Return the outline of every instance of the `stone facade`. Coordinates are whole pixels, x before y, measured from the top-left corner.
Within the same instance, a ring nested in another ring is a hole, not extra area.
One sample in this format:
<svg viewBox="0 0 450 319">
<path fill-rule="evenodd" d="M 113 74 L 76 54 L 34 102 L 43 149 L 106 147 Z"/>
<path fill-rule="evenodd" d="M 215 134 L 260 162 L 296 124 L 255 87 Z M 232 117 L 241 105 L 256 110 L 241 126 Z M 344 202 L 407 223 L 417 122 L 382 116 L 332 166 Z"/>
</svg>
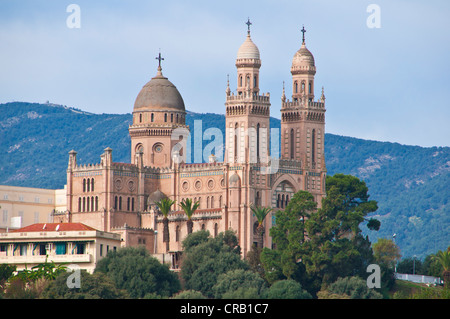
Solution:
<svg viewBox="0 0 450 319">
<path fill-rule="evenodd" d="M 239 50 L 236 61 L 237 75 L 237 89 L 232 93 L 228 82 L 225 101 L 226 122 L 224 161 L 219 163 L 212 155 L 208 163 L 187 164 L 184 159 L 185 149 L 182 144 L 190 129 L 185 123 L 186 112 L 183 100 L 177 89 L 162 73 L 161 59 L 156 76 L 143 87 L 136 100 L 133 111 L 133 123 L 129 129 L 131 140 L 131 163 L 117 163 L 113 161 L 112 150 L 108 147 L 101 156 L 98 164 L 79 166 L 75 150 L 70 152 L 67 173 L 67 212 L 54 215 L 56 222 L 80 222 L 106 232 L 123 232 L 128 228 L 126 245 L 145 245 L 150 252 L 160 254 L 171 254 L 175 268 L 182 248 L 181 243 L 187 234 L 186 216 L 177 205 L 187 197 L 200 202 L 200 207 L 193 216 L 194 230 L 206 229 L 214 236 L 230 228 L 236 232 L 244 257 L 254 244 L 261 245 L 255 226 L 256 220 L 250 209 L 252 205 L 274 207 L 274 213 L 265 219 L 265 230 L 273 226 L 276 208 L 283 209 L 297 190 L 308 190 L 319 204 L 325 193 L 325 181 L 326 173 L 324 153 L 325 115 L 325 98 L 323 92 L 318 100 L 314 102 L 314 76 L 316 71 L 314 59 L 303 41 L 300 49 L 295 53 L 292 63 L 292 101 L 286 99 L 284 87 L 281 99 L 281 131 L 278 135 L 281 153 L 279 157 L 272 154 L 274 141 L 270 128 L 270 93 L 259 93 L 261 59 L 258 48 L 252 41 L 249 30 L 246 38 Z M 155 206 L 155 201 L 165 196 L 175 200 L 174 211 L 169 214 L 170 243 L 168 251 L 162 237 L 162 215 Z M 264 246 L 271 247 L 272 243 L 268 230 L 264 235 Z"/>
</svg>

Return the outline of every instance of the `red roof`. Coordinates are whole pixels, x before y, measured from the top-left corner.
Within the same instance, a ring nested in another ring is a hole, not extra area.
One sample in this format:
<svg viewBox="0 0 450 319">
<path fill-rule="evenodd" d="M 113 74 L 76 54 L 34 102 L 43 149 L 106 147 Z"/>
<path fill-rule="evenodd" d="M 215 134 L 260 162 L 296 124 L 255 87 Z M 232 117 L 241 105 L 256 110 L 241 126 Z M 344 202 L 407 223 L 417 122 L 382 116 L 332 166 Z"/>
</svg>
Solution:
<svg viewBox="0 0 450 319">
<path fill-rule="evenodd" d="M 96 229 L 81 223 L 38 223 L 34 224 L 15 230 L 10 232 L 31 232 L 54 231 L 91 231 Z"/>
</svg>

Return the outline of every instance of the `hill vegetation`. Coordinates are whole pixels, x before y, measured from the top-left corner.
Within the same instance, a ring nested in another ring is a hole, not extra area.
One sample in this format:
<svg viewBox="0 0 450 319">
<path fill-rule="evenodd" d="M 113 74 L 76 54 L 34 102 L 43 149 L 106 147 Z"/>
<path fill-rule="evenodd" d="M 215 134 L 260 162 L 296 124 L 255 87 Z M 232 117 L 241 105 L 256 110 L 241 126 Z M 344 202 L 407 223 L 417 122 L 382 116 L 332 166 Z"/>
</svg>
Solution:
<svg viewBox="0 0 450 319">
<path fill-rule="evenodd" d="M 378 237 L 392 239 L 396 233 L 395 241 L 400 248 L 403 257 L 415 256 L 422 258 L 429 254 L 446 248 L 450 242 L 450 147 L 425 147 L 401 145 L 396 143 L 372 141 L 326 133 L 325 138 L 325 154 L 328 176 L 340 173 L 353 175 L 365 181 L 369 189 L 370 199 L 378 201 L 378 210 L 368 215 L 381 221 L 381 226 L 378 232 L 371 231 L 364 227 L 364 232 L 373 243 Z M 81 164 L 98 163 L 105 147 L 113 148 L 113 158 L 115 162 L 130 162 L 130 151 L 131 147 L 128 129 L 132 122 L 131 114 L 93 114 L 77 109 L 59 105 L 18 102 L 0 104 L 0 184 L 7 185 L 55 189 L 64 187 L 66 180 L 66 170 L 68 159 L 68 152 L 73 149 L 78 152 L 77 160 Z M 208 128 L 216 127 L 224 132 L 225 119 L 223 115 L 207 113 L 203 114 L 188 112 L 186 120 L 191 129 L 200 122 L 202 135 Z M 271 117 L 271 128 L 280 128 L 280 120 Z M 203 146 L 210 142 L 205 139 Z"/>
</svg>

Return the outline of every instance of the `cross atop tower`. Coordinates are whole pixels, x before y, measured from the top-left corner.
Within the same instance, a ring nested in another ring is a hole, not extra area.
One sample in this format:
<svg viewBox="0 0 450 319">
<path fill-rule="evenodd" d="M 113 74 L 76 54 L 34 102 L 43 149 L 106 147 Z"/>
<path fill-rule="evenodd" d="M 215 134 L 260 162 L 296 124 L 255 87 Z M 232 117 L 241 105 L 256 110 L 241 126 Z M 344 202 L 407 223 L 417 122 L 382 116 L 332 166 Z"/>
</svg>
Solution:
<svg viewBox="0 0 450 319">
<path fill-rule="evenodd" d="M 250 34 L 250 27 L 252 24 L 249 19 L 248 17 L 248 21 L 245 23 L 248 27 L 248 34 Z"/>
<path fill-rule="evenodd" d="M 160 51 L 158 57 L 154 58 L 158 60 L 159 60 L 159 65 L 158 69 L 162 68 L 161 67 L 161 61 L 165 59 L 161 57 L 161 54 Z"/>
<path fill-rule="evenodd" d="M 302 34 L 303 34 L 302 39 L 302 43 L 305 44 L 305 35 L 306 31 L 304 27 L 304 24 L 303 27 L 301 30 Z"/>
</svg>

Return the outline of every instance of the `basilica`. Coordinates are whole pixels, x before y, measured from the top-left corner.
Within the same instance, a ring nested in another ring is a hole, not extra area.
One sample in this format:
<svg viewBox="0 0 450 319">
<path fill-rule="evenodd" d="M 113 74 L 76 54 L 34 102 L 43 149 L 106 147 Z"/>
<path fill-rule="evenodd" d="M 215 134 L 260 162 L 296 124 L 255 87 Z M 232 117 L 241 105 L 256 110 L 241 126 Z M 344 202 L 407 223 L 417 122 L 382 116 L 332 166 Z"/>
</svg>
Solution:
<svg viewBox="0 0 450 319">
<path fill-rule="evenodd" d="M 212 153 L 207 163 L 187 163 L 182 142 L 191 129 L 186 125 L 186 108 L 182 97 L 174 84 L 163 74 L 160 54 L 156 75 L 145 84 L 137 96 L 132 113 L 133 121 L 129 128 L 131 140 L 131 163 L 114 162 L 113 149 L 106 147 L 97 164 L 77 165 L 77 151 L 70 151 L 67 170 L 67 211 L 55 212 L 53 218 L 54 223 L 68 222 L 82 223 L 101 231 L 120 234 L 122 247 L 144 245 L 150 252 L 163 258 L 177 269 L 182 251 L 182 242 L 188 233 L 186 216 L 178 204 L 188 197 L 201 204 L 192 217 L 194 231 L 204 229 L 214 236 L 229 229 L 236 233 L 244 258 L 253 245 L 271 247 L 272 241 L 267 230 L 262 239 L 256 233 L 257 221 L 251 210 L 252 206 L 271 207 L 274 211 L 264 219 L 265 229 L 269 230 L 276 221 L 274 217 L 277 209 L 283 209 L 298 190 L 308 190 L 319 205 L 325 193 L 325 183 L 326 171 L 324 153 L 325 113 L 325 97 L 322 88 L 320 97 L 316 99 L 314 78 L 316 73 L 315 59 L 306 46 L 305 28 L 299 50 L 293 54 L 291 70 L 292 78 L 292 98 L 287 100 L 284 86 L 281 95 L 281 128 L 277 141 L 271 140 L 270 119 L 271 100 L 270 94 L 260 92 L 260 69 L 262 62 L 259 49 L 251 38 L 249 21 L 245 39 L 237 51 L 236 64 L 237 88 L 232 91 L 228 82 L 225 92 L 225 114 L 224 157 L 220 162 Z M 155 203 L 165 197 L 176 201 L 169 215 L 169 244 L 163 237 L 163 216 Z M 273 142 L 279 146 L 279 156 L 271 156 Z"/>
</svg>

